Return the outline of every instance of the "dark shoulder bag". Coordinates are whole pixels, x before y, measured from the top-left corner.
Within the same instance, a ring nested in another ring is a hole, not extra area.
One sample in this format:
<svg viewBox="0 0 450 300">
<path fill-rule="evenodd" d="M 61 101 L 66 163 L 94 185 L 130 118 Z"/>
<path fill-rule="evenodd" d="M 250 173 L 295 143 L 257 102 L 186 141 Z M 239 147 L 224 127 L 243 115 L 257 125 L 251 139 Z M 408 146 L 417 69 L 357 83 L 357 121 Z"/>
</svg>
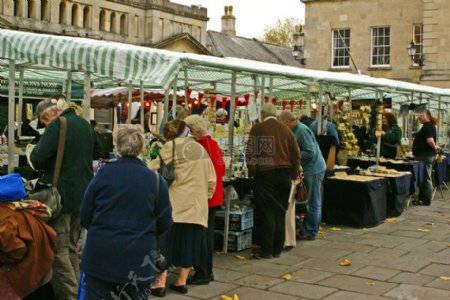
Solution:
<svg viewBox="0 0 450 300">
<path fill-rule="evenodd" d="M 172 161 L 166 164 L 158 152 L 158 154 L 160 161 L 159 173 L 167 182 L 170 187 L 171 184 L 175 179 L 174 167 L 175 163 L 174 164 L 175 154 L 175 143 L 176 142 L 172 141 L 173 145 L 172 156 Z"/>
<path fill-rule="evenodd" d="M 51 216 L 50 220 L 58 217 L 61 212 L 62 208 L 61 201 L 61 197 L 57 189 L 64 151 L 67 128 L 67 121 L 65 117 L 59 117 L 60 123 L 59 140 L 58 144 L 56 161 L 55 166 L 53 177 L 53 181 L 51 185 L 46 185 L 36 190 L 33 189 L 39 187 L 36 187 L 43 184 L 34 182 L 34 186 L 28 197 L 33 200 L 37 200 L 46 205 L 51 209 Z"/>
</svg>

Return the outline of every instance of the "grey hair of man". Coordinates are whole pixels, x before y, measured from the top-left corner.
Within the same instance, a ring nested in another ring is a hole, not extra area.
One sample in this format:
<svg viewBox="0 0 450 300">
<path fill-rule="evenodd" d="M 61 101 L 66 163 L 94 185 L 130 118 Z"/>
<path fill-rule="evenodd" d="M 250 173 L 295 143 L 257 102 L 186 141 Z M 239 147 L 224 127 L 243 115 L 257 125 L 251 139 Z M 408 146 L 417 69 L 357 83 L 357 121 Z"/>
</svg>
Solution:
<svg viewBox="0 0 450 300">
<path fill-rule="evenodd" d="M 122 157 L 126 156 L 131 157 L 137 157 L 143 152 L 145 141 L 142 128 L 140 125 L 128 124 L 120 124 L 113 130 L 113 139 L 116 151 L 118 155 Z"/>
<path fill-rule="evenodd" d="M 202 136 L 205 136 L 207 133 L 207 124 L 205 120 L 201 117 L 198 115 L 190 115 L 184 119 L 184 121 L 189 127 L 193 132 L 197 133 Z"/>
<path fill-rule="evenodd" d="M 295 121 L 296 119 L 295 115 L 291 112 L 286 110 L 284 110 L 280 113 L 279 117 L 280 121 Z"/>
<path fill-rule="evenodd" d="M 261 115 L 262 119 L 264 119 L 271 116 L 276 116 L 277 111 L 276 106 L 270 103 L 267 103 L 263 105 L 261 109 Z"/>
</svg>

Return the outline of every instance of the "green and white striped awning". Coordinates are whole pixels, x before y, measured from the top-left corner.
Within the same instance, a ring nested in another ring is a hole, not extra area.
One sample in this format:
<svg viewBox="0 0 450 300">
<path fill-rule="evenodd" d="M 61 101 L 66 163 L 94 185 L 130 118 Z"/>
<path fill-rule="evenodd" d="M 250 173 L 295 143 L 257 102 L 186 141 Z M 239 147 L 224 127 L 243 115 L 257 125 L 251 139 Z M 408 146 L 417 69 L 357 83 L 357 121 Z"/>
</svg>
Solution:
<svg viewBox="0 0 450 300">
<path fill-rule="evenodd" d="M 28 33 L 18 31 L 0 30 L 0 57 L 15 60 L 16 64 L 24 64 L 53 67 L 62 70 L 72 70 L 85 71 L 106 77 L 127 81 L 142 80 L 156 86 L 165 87 L 165 83 L 170 82 L 180 67 L 180 58 L 169 52 L 131 45 L 89 39 Z"/>
</svg>

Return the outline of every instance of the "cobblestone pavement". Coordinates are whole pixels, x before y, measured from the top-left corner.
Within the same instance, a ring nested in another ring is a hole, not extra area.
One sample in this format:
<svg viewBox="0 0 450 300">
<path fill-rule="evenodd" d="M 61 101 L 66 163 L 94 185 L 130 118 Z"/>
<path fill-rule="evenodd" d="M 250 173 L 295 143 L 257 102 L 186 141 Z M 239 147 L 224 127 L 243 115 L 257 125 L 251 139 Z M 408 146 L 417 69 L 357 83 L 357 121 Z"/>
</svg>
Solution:
<svg viewBox="0 0 450 300">
<path fill-rule="evenodd" d="M 265 300 L 317 299 L 330 300 L 347 300 L 358 299 L 371 300 L 388 299 L 429 300 L 450 299 L 450 191 L 444 191 L 444 198 L 438 191 L 430 207 L 420 207 L 412 206 L 399 217 L 385 222 L 376 227 L 359 229 L 347 227 L 334 227 L 323 225 L 319 239 L 312 241 L 300 241 L 293 250 L 283 253 L 281 257 L 268 260 L 260 260 L 248 259 L 250 251 L 214 255 L 214 269 L 215 281 L 208 285 L 196 286 L 189 286 L 189 294 L 182 296 L 169 290 L 165 299 L 220 299 L 222 294 L 231 297 L 235 294 L 242 300 L 252 299 Z M 351 262 L 351 266 L 339 266 L 340 262 L 346 258 Z M 290 280 L 282 277 L 287 274 L 291 275 Z M 243 256 L 244 260 L 236 258 L 236 255 Z M 168 279 L 174 278 L 173 273 Z"/>
</svg>

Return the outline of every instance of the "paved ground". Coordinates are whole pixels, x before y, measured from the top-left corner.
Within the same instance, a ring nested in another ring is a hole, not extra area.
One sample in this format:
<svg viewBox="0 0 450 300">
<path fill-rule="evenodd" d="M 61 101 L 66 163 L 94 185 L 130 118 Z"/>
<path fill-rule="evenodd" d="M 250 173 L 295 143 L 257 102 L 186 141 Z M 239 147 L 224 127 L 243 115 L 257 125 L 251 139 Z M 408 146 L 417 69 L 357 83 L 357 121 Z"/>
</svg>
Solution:
<svg viewBox="0 0 450 300">
<path fill-rule="evenodd" d="M 232 253 L 214 256 L 214 272 L 216 281 L 204 286 L 189 286 L 189 293 L 184 297 L 169 290 L 165 299 L 220 299 L 222 295 L 232 296 L 236 293 L 241 300 L 253 299 L 272 300 L 311 299 L 340 300 L 365 299 L 369 300 L 388 299 L 429 300 L 450 299 L 450 242 L 450 192 L 446 191 L 442 200 L 438 192 L 431 207 L 413 207 L 391 222 L 386 222 L 374 228 L 360 229 L 345 227 L 334 228 L 324 225 L 319 239 L 314 241 L 301 241 L 292 251 L 283 253 L 281 257 L 268 260 L 237 259 L 235 254 L 249 258 L 249 252 Z M 338 266 L 345 257 L 352 262 L 350 266 Z M 282 277 L 287 273 L 293 277 L 289 280 Z"/>
</svg>

